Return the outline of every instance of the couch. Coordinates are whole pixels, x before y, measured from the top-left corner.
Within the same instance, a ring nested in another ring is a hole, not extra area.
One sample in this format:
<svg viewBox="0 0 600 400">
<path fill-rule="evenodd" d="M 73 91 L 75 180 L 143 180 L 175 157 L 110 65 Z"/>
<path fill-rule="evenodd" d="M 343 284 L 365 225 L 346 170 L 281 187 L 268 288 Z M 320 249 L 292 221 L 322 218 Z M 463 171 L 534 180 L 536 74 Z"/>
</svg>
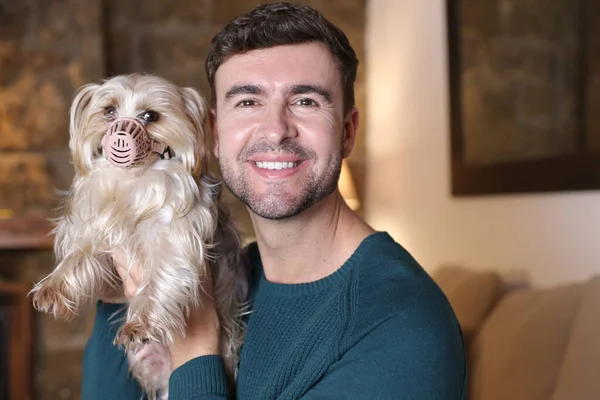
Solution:
<svg viewBox="0 0 600 400">
<path fill-rule="evenodd" d="M 469 379 L 469 400 L 600 400 L 600 276 L 584 282 L 564 284 L 548 288 L 512 287 L 495 271 L 477 271 L 455 266 L 445 266 L 435 271 L 432 276 L 449 299 L 461 325 L 466 345 Z"/>
</svg>

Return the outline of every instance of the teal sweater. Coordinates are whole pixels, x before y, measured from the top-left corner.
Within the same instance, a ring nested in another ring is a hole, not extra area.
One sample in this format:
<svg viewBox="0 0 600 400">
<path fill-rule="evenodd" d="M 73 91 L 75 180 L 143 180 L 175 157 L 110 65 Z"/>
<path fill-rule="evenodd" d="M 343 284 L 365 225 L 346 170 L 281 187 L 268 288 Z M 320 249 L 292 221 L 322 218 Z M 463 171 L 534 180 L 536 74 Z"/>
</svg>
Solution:
<svg viewBox="0 0 600 400">
<path fill-rule="evenodd" d="M 433 281 L 412 257 L 384 231 L 368 236 L 346 263 L 333 274 L 319 281 L 303 284 L 276 284 L 265 280 L 256 244 L 250 245 L 248 249 L 253 268 L 252 287 L 252 312 L 248 319 L 248 329 L 241 355 L 236 395 L 240 399 L 420 399 L 466 400 L 466 365 L 461 330 L 446 298 Z M 111 345 L 117 327 L 108 323 L 108 317 L 122 306 L 98 303 L 94 329 L 84 354 L 82 400 L 125 400 L 140 399 L 141 392 L 137 384 L 127 375 L 127 362 L 122 352 Z M 169 400 L 228 399 L 228 390 L 223 361 L 220 356 L 203 356 L 191 360 L 174 371 L 170 379 Z"/>
</svg>

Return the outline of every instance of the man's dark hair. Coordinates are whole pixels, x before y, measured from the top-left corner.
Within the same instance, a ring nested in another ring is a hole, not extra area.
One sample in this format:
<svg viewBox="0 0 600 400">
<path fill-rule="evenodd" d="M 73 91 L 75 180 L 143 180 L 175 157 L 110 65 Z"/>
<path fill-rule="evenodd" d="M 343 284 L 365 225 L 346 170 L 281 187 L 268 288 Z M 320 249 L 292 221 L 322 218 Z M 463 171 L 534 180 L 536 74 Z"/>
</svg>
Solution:
<svg viewBox="0 0 600 400">
<path fill-rule="evenodd" d="M 329 21 L 321 14 L 313 8 L 304 5 L 281 2 L 272 4 L 262 5 L 228 23 L 213 39 L 207 56 L 205 68 L 211 90 L 213 105 L 216 105 L 215 78 L 216 71 L 222 63 L 232 56 L 254 50 L 268 48 L 280 45 L 287 45 L 311 42 L 321 42 L 327 47 L 337 62 L 342 78 L 344 114 L 355 104 L 354 91 L 354 82 L 356 78 L 358 63 L 357 57 L 344 32 Z"/>
</svg>

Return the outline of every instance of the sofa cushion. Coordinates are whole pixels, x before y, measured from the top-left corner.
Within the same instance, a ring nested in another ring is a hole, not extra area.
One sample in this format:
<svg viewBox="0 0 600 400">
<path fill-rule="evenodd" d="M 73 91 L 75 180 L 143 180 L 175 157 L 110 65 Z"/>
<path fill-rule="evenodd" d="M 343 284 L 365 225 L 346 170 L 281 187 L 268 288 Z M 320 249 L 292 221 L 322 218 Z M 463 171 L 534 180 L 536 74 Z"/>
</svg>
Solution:
<svg viewBox="0 0 600 400">
<path fill-rule="evenodd" d="M 444 293 L 448 299 L 457 317 L 467 343 L 476 332 L 484 319 L 503 293 L 503 285 L 500 276 L 492 271 L 477 271 L 456 266 L 444 266 L 432 274 L 433 278 Z"/>
<path fill-rule="evenodd" d="M 511 291 L 501 299 L 483 324 L 470 346 L 468 356 L 469 364 L 470 400 L 552 400 L 552 395 L 568 343 L 574 318 L 579 308 L 582 292 L 582 285 L 571 284 L 545 289 Z"/>
<path fill-rule="evenodd" d="M 585 284 L 581 305 L 576 315 L 572 330 L 571 336 L 560 372 L 553 400 L 596 400 L 600 398 L 600 379 L 599 375 L 600 365 L 600 319 L 600 277 L 596 277 Z"/>
</svg>

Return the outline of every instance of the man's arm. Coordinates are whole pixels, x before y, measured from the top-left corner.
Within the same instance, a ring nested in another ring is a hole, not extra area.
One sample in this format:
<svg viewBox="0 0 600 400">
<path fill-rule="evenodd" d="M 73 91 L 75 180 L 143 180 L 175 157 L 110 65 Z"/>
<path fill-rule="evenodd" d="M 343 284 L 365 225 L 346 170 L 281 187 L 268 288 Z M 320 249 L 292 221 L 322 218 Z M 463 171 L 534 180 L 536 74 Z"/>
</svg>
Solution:
<svg viewBox="0 0 600 400">
<path fill-rule="evenodd" d="M 142 398 L 143 391 L 138 383 L 128 371 L 129 366 L 127 358 L 123 350 L 112 344 L 120 323 L 113 323 L 124 309 L 124 304 L 118 304 L 98 302 L 96 308 L 96 316 L 93 330 L 84 352 L 83 365 L 82 400 L 137 400 Z M 172 373 L 169 383 L 169 400 L 214 400 L 227 399 L 229 395 L 228 382 L 223 359 L 219 356 L 214 355 L 195 358 L 178 368 Z"/>
<path fill-rule="evenodd" d="M 219 338 L 220 324 L 212 297 L 212 280 L 208 273 L 205 281 L 207 291 L 203 292 L 202 309 L 191 312 L 186 322 L 188 326 L 185 337 L 175 337 L 169 348 L 172 365 L 174 369 L 169 380 L 169 400 L 208 400 L 228 398 L 229 391 L 223 360 L 219 353 Z M 142 391 L 138 383 L 127 373 L 128 361 L 124 352 L 111 344 L 121 323 L 109 324 L 108 320 L 115 312 L 120 310 L 123 305 L 99 302 L 94 330 L 90 339 L 84 355 L 84 373 L 83 400 L 108 399 L 140 399 Z M 137 268 L 126 269 L 125 253 L 114 253 L 113 258 L 115 268 L 123 282 L 123 294 L 130 299 L 138 291 L 139 279 Z M 131 397 L 137 393 L 139 397 Z"/>
<path fill-rule="evenodd" d="M 458 329 L 440 329 L 439 321 L 428 321 L 424 316 L 396 314 L 383 322 L 364 337 L 345 353 L 339 361 L 332 365 L 319 382 L 302 397 L 303 400 L 328 399 L 388 399 L 419 400 L 466 400 L 466 366 L 461 334 Z"/>
<path fill-rule="evenodd" d="M 96 316 L 93 330 L 84 352 L 83 365 L 82 400 L 136 400 L 142 398 L 142 390 L 138 383 L 128 372 L 129 365 L 124 351 L 113 344 L 119 324 L 110 323 L 115 319 L 114 314 L 123 310 L 124 304 L 117 304 L 98 302 L 96 308 Z"/>
<path fill-rule="evenodd" d="M 225 370 L 224 360 L 221 356 L 215 355 L 207 355 L 195 358 L 187 362 L 173 371 L 169 381 L 169 400 L 223 400 L 229 398 L 229 394 L 228 379 Z"/>
</svg>

